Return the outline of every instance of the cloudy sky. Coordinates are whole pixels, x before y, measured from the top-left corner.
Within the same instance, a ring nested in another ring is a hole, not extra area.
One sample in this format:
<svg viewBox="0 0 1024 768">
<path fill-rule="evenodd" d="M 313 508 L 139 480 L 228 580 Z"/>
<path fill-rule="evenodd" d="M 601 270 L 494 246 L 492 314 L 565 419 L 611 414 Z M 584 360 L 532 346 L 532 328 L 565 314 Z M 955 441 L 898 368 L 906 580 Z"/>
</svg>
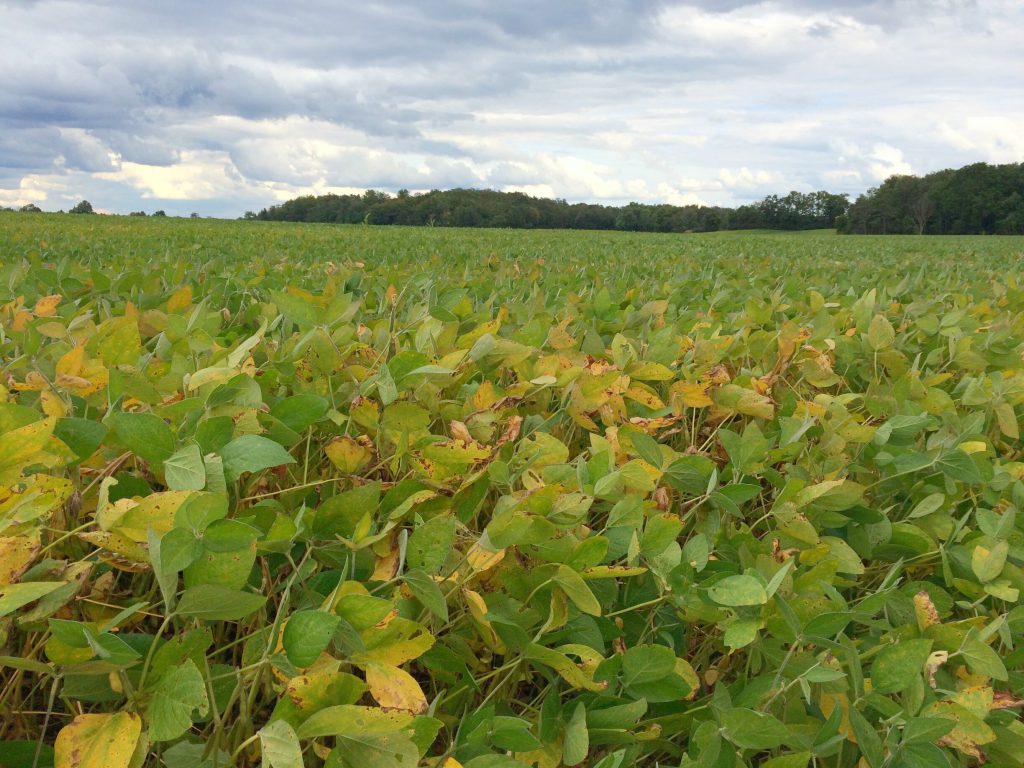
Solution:
<svg viewBox="0 0 1024 768">
<path fill-rule="evenodd" d="M 823 189 L 858 194 L 894 173 L 922 173 L 977 161 L 1024 161 L 1024 0 L 779 0 L 775 2 L 636 0 L 423 0 L 380 2 L 337 0 L 179 0 L 173 3 L 0 0 L 0 205 L 36 204 L 55 211 L 85 197 L 103 211 L 155 210 L 231 217 L 308 192 L 484 187 L 588 201 L 736 204 L 776 192 Z"/>
</svg>

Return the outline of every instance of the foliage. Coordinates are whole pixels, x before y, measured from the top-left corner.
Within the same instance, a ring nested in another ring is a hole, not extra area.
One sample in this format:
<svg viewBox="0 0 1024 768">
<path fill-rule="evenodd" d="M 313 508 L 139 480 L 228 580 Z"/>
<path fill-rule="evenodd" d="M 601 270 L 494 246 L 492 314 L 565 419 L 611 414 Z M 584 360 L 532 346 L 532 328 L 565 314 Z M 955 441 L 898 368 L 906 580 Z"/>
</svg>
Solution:
<svg viewBox="0 0 1024 768">
<path fill-rule="evenodd" d="M 891 177 L 878 187 L 860 196 L 840 222 L 840 230 L 845 233 L 866 234 L 1024 234 L 1024 163 L 1000 165 L 977 163 L 954 170 L 944 170 L 921 177 L 901 175 Z"/>
<path fill-rule="evenodd" d="M 758 203 L 741 206 L 735 210 L 716 206 L 631 203 L 621 207 L 584 203 L 570 204 L 565 201 L 533 197 L 523 193 L 470 189 L 453 189 L 412 195 L 403 190 L 393 197 L 385 193 L 371 190 L 363 194 L 307 196 L 296 198 L 257 212 L 247 212 L 243 218 L 273 221 L 391 224 L 420 226 L 485 227 L 642 231 L 656 232 L 715 231 L 722 229 L 773 229 L 794 230 L 831 228 L 848 207 L 847 196 L 820 192 L 806 194 L 794 191 L 783 197 L 773 195 Z"/>
<path fill-rule="evenodd" d="M 7 766 L 438 766 L 866 766 L 1020 765 L 1023 761 L 1024 627 L 1024 466 L 1019 426 L 1024 402 L 1024 295 L 1021 240 L 630 234 L 344 228 L 159 219 L 0 215 L 0 344 L 5 373 L 0 402 L 0 760 Z"/>
<path fill-rule="evenodd" d="M 77 214 L 94 214 L 95 212 L 91 203 L 87 200 L 82 200 L 70 209 L 68 213 Z"/>
</svg>

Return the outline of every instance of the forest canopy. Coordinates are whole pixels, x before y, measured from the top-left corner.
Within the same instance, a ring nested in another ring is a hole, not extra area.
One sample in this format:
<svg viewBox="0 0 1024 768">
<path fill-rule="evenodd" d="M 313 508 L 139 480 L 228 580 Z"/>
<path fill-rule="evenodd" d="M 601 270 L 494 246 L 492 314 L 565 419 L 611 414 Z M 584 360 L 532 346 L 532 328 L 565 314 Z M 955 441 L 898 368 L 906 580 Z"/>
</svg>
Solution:
<svg viewBox="0 0 1024 768">
<path fill-rule="evenodd" d="M 522 193 L 472 189 L 453 189 L 415 194 L 402 190 L 395 196 L 372 190 L 363 194 L 308 196 L 300 197 L 255 213 L 247 213 L 245 218 L 284 221 L 511 228 L 609 230 L 660 232 L 713 231 L 725 229 L 773 229 L 796 230 L 831 228 L 848 207 L 847 197 L 822 191 L 809 193 L 791 192 L 783 197 L 772 195 L 759 202 L 732 209 L 713 206 L 630 203 L 620 207 L 588 203 L 569 203 L 562 199 L 537 198 Z"/>
<path fill-rule="evenodd" d="M 371 190 L 362 194 L 302 196 L 257 212 L 247 212 L 244 218 L 259 220 L 390 225 L 605 230 L 672 232 L 760 229 L 795 230 L 834 228 L 845 234 L 1024 234 L 1024 164 L 993 165 L 977 163 L 955 170 L 943 170 L 921 177 L 896 174 L 850 203 L 847 195 L 821 191 L 768 196 L 760 201 L 735 207 L 631 203 L 615 206 L 534 197 L 518 192 L 471 189 L 434 190 L 416 195 L 403 190 L 396 195 Z"/>
<path fill-rule="evenodd" d="M 839 232 L 858 234 L 1024 234 L 1024 163 L 997 165 L 977 163 L 954 170 L 943 170 L 920 177 L 905 175 L 892 176 L 879 186 L 860 196 L 838 223 Z"/>
</svg>

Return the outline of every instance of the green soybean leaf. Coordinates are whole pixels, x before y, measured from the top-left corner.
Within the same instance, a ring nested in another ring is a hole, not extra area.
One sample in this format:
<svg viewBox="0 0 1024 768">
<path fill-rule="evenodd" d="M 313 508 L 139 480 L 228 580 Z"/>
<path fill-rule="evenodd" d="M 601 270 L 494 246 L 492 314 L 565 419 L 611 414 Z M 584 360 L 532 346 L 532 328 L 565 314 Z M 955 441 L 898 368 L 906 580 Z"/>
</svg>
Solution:
<svg viewBox="0 0 1024 768">
<path fill-rule="evenodd" d="M 180 449 L 164 461 L 164 469 L 168 487 L 172 490 L 202 490 L 206 484 L 206 471 L 198 444 L 192 443 Z"/>
<path fill-rule="evenodd" d="M 962 647 L 961 652 L 968 666 L 972 672 L 986 676 L 996 680 L 1004 681 L 1008 679 L 1007 669 L 1000 655 L 993 649 L 975 636 L 968 636 Z"/>
<path fill-rule="evenodd" d="M 566 726 L 563 744 L 562 761 L 567 766 L 574 766 L 583 762 L 589 754 L 589 735 L 586 722 L 586 709 L 583 702 L 579 702 L 574 707 L 572 716 Z"/>
<path fill-rule="evenodd" d="M 263 727 L 259 732 L 260 743 L 264 764 L 268 768 L 304 768 L 301 747 L 294 729 L 286 722 L 282 720 L 277 720 Z"/>
<path fill-rule="evenodd" d="M 657 469 L 662 469 L 663 456 L 660 448 L 658 444 L 655 440 L 645 433 L 637 431 L 630 433 L 630 439 L 634 447 L 642 459 Z"/>
<path fill-rule="evenodd" d="M 409 571 L 404 575 L 403 579 L 415 597 L 433 614 L 443 621 L 448 621 L 449 614 L 446 600 L 441 589 L 435 581 L 423 571 L 414 569 Z"/>
<path fill-rule="evenodd" d="M 159 464 L 174 454 L 175 444 L 174 434 L 164 420 L 153 414 L 143 413 L 117 412 L 111 415 L 109 420 L 118 439 L 131 451 L 147 461 Z"/>
<path fill-rule="evenodd" d="M 245 617 L 260 609 L 267 600 L 264 596 L 212 584 L 199 584 L 185 590 L 177 606 L 176 615 L 197 618 L 210 621 L 223 620 L 237 620 Z"/>
<path fill-rule="evenodd" d="M 439 515 L 416 527 L 410 536 L 407 545 L 407 562 L 411 568 L 420 569 L 428 573 L 437 573 L 443 566 L 453 544 L 456 530 L 456 521 L 453 515 Z"/>
<path fill-rule="evenodd" d="M 708 587 L 709 597 L 717 604 L 727 606 L 753 606 L 767 603 L 768 596 L 764 586 L 754 577 L 747 575 L 733 575 L 725 578 Z"/>
<path fill-rule="evenodd" d="M 154 741 L 166 741 L 178 738 L 192 726 L 194 711 L 203 717 L 208 709 L 207 691 L 202 675 L 194 662 L 190 659 L 179 666 L 163 674 L 154 687 L 146 711 L 146 718 L 149 725 L 149 738 Z"/>
<path fill-rule="evenodd" d="M 273 467 L 295 463 L 295 459 L 279 444 L 268 439 L 257 435 L 244 435 L 231 441 L 220 449 L 219 454 L 222 460 L 225 476 L 229 482 L 236 480 L 245 472 L 256 472 Z"/>
<path fill-rule="evenodd" d="M 270 413 L 288 427 L 296 432 L 302 432 L 326 415 L 330 407 L 330 401 L 323 397 L 309 393 L 300 393 L 279 401 L 271 408 Z"/>
<path fill-rule="evenodd" d="M 938 459 L 935 465 L 942 473 L 951 479 L 974 485 L 983 483 L 981 475 L 970 455 L 959 449 L 953 449 Z"/>
<path fill-rule="evenodd" d="M 601 606 L 591 590 L 579 573 L 567 566 L 560 564 L 553 580 L 564 591 L 566 595 L 581 612 L 594 616 L 601 616 Z"/>
<path fill-rule="evenodd" d="M 99 448 L 106 436 L 108 431 L 107 427 L 102 423 L 82 418 L 70 417 L 65 417 L 57 420 L 53 434 L 67 445 L 78 457 L 83 458 L 90 456 Z"/>
<path fill-rule="evenodd" d="M 811 752 L 798 752 L 778 756 L 769 759 L 761 764 L 761 768 L 807 768 L 811 761 L 812 757 Z"/>
<path fill-rule="evenodd" d="M 520 718 L 504 716 L 496 716 L 492 722 L 491 733 L 491 743 L 500 749 L 521 752 L 527 752 L 540 748 L 543 744 L 530 732 L 530 723 Z"/>
<path fill-rule="evenodd" d="M 871 667 L 870 675 L 873 691 L 879 693 L 895 693 L 906 689 L 918 675 L 922 674 L 923 668 L 932 647 L 932 640 L 920 639 L 903 640 L 896 644 L 885 647 L 875 658 Z"/>
<path fill-rule="evenodd" d="M 770 714 L 744 708 L 732 708 L 721 712 L 720 719 L 724 737 L 739 747 L 747 749 L 775 749 L 785 744 L 793 737 L 785 725 Z"/>
<path fill-rule="evenodd" d="M 317 660 L 327 647 L 340 620 L 340 617 L 320 610 L 304 610 L 293 613 L 288 619 L 283 634 L 283 646 L 290 662 L 300 668 L 307 667 Z"/>
</svg>

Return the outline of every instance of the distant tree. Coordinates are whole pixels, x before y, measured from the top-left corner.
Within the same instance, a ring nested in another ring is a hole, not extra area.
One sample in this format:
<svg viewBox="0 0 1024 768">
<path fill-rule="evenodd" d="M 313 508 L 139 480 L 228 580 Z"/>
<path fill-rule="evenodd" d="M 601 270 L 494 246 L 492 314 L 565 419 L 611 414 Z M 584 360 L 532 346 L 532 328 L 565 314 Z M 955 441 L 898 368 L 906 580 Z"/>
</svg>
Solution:
<svg viewBox="0 0 1024 768">
<path fill-rule="evenodd" d="M 997 226 L 997 232 L 1001 234 L 1013 234 L 1017 235 L 1024 234 L 1024 197 L 1019 193 L 1015 193 L 1007 199 L 1007 213 L 999 222 Z"/>
<path fill-rule="evenodd" d="M 28 203 L 20 208 L 20 212 L 33 213 L 43 212 L 38 206 L 32 203 Z"/>
<path fill-rule="evenodd" d="M 167 215 L 165 211 L 161 209 L 159 209 L 152 214 L 153 217 L 166 217 Z"/>
<path fill-rule="evenodd" d="M 72 208 L 69 211 L 69 213 L 76 214 L 94 214 L 95 212 L 90 202 L 86 200 L 82 200 Z"/>
<path fill-rule="evenodd" d="M 197 212 L 193 212 L 190 214 L 190 218 L 195 219 L 201 218 Z"/>
<path fill-rule="evenodd" d="M 471 205 L 462 205 L 452 212 L 451 220 L 453 225 L 459 227 L 476 227 L 481 226 L 481 222 L 483 218 L 479 210 L 475 207 Z"/>
<path fill-rule="evenodd" d="M 130 212 L 129 215 L 131 217 L 146 217 L 147 215 L 145 211 L 136 211 L 134 212 Z"/>
<path fill-rule="evenodd" d="M 757 228 L 811 229 L 834 227 L 849 205 L 846 195 L 835 195 L 824 191 L 809 193 L 792 192 L 785 197 L 771 196 L 760 202 L 733 209 L 709 206 L 632 203 L 619 207 L 580 203 L 572 204 L 563 199 L 536 198 L 519 192 L 501 192 L 489 189 L 456 189 L 413 194 L 403 189 L 394 196 L 371 190 L 362 194 L 302 196 L 245 216 L 261 220 L 386 225 L 532 228 L 564 228 L 666 232 L 708 231 Z"/>
<path fill-rule="evenodd" d="M 914 221 L 916 234 L 920 235 L 925 233 L 928 222 L 935 209 L 935 205 L 927 188 L 927 184 L 920 184 L 921 190 L 917 196 L 910 203 L 910 211 Z"/>
<path fill-rule="evenodd" d="M 845 233 L 874 234 L 1011 234 L 1020 232 L 1024 221 L 1024 164 L 989 165 L 985 163 L 976 163 L 956 170 L 943 170 L 920 177 L 905 175 L 892 176 L 879 186 L 860 196 L 851 207 L 840 230 Z"/>
</svg>

